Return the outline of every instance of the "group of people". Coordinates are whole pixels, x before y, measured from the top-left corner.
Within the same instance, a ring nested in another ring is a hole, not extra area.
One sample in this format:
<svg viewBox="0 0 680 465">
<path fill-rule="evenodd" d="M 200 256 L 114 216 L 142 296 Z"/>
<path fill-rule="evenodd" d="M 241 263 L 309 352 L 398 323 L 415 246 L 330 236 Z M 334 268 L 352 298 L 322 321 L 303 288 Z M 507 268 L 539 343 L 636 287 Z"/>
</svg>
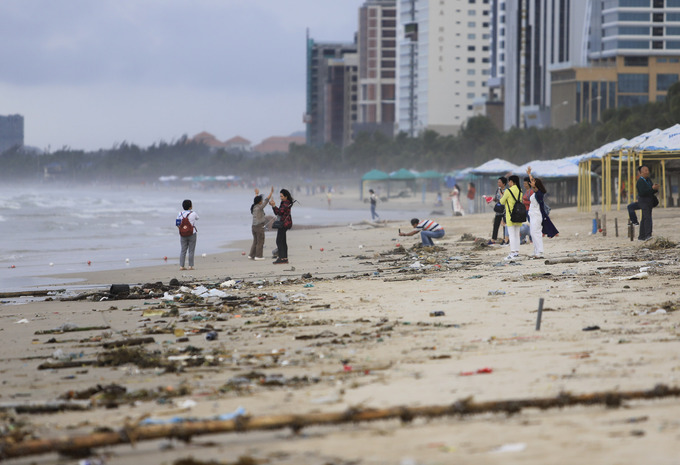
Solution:
<svg viewBox="0 0 680 465">
<path fill-rule="evenodd" d="M 516 202 L 523 202 L 527 213 L 526 218 L 529 224 L 529 235 L 534 248 L 532 258 L 542 258 L 544 253 L 543 235 L 551 238 L 560 234 L 549 217 L 550 210 L 544 201 L 547 191 L 541 179 L 533 176 L 529 166 L 524 181 L 524 191 L 521 190 L 519 176 L 513 175 L 508 177 L 502 176 L 497 179 L 497 189 L 494 197 L 489 199 L 495 201 L 492 240 L 497 241 L 500 227 L 503 226 L 503 245 L 509 245 L 509 253 L 505 260 L 514 260 L 519 257 L 523 222 L 512 220 L 512 212 Z M 278 207 L 272 198 L 274 190 L 273 186 L 266 198 L 255 188 L 255 197 L 251 206 L 253 240 L 248 258 L 254 260 L 264 260 L 263 252 L 266 218 L 264 210 L 268 203 L 277 217 L 272 226 L 277 229 L 276 244 L 277 248 L 275 264 L 288 264 L 287 231 L 293 227 L 291 209 L 295 200 L 287 189 L 280 189 L 280 203 Z M 629 220 L 631 224 L 638 225 L 636 210 L 642 211 L 638 241 L 646 241 L 652 238 L 652 210 L 659 202 L 656 196 L 659 190 L 659 185 L 651 181 L 649 166 L 641 164 L 638 168 L 638 179 L 636 185 L 639 200 L 628 205 Z M 193 207 L 191 200 L 183 200 L 182 208 L 175 221 L 180 233 L 180 270 L 186 270 L 188 255 L 188 269 L 193 270 L 197 234 L 196 222 L 199 218 Z M 433 240 L 445 236 L 444 228 L 434 220 L 414 218 L 410 221 L 413 231 L 403 233 L 399 229 L 399 236 L 410 236 L 420 233 L 422 246 L 434 246 Z M 460 189 L 456 183 L 451 192 L 453 210 L 462 212 L 459 199 Z M 372 220 L 380 217 L 376 212 L 377 197 L 374 191 L 369 189 Z M 470 209 L 474 212 L 474 184 L 470 183 L 468 191 Z"/>
<path fill-rule="evenodd" d="M 287 189 L 280 189 L 280 203 L 278 207 L 272 198 L 274 190 L 273 186 L 267 198 L 259 193 L 259 189 L 255 188 L 255 196 L 250 209 L 252 216 L 252 232 L 253 240 L 248 258 L 252 260 L 264 260 L 263 253 L 265 234 L 266 216 L 264 210 L 268 203 L 277 217 L 271 226 L 277 229 L 276 243 L 277 247 L 275 264 L 288 264 L 287 232 L 293 225 L 291 211 L 294 201 L 293 197 Z M 193 210 L 192 200 L 187 199 L 182 202 L 182 209 L 176 219 L 176 225 L 180 234 L 180 270 L 186 270 L 187 261 L 188 257 L 188 270 L 194 270 L 195 249 L 197 240 L 197 230 L 196 223 L 200 216 Z"/>
<path fill-rule="evenodd" d="M 556 237 L 559 233 L 549 216 L 549 210 L 545 202 L 546 188 L 540 178 L 534 178 L 531 172 L 531 167 L 527 167 L 527 176 L 524 180 L 524 193 L 521 189 L 519 176 L 513 175 L 508 177 L 502 176 L 497 179 L 497 189 L 495 195 L 491 200 L 495 201 L 492 240 L 497 242 L 499 229 L 503 226 L 503 245 L 509 245 L 510 251 L 505 260 L 513 260 L 519 257 L 519 247 L 521 243 L 521 233 L 524 222 L 512 221 L 512 212 L 517 202 L 522 202 L 527 213 L 526 218 L 529 224 L 529 236 L 533 245 L 533 253 L 532 258 L 542 258 L 544 253 L 543 236 Z"/>
</svg>

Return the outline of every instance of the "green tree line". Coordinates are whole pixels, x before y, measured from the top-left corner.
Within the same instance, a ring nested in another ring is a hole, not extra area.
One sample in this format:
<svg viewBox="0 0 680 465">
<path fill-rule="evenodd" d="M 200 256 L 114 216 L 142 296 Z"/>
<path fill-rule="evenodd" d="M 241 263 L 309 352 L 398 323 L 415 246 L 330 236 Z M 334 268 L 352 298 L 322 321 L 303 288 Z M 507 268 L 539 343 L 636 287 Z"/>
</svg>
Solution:
<svg viewBox="0 0 680 465">
<path fill-rule="evenodd" d="M 422 171 L 432 169 L 444 172 L 478 165 L 493 158 L 501 158 L 517 164 L 538 160 L 556 159 L 588 152 L 614 140 L 633 137 L 656 128 L 664 129 L 680 122 L 680 81 L 669 89 L 666 100 L 629 108 L 609 109 L 602 113 L 600 121 L 592 124 L 585 122 L 560 130 L 552 128 L 538 128 L 498 130 L 487 117 L 471 117 L 457 135 L 443 136 L 433 131 L 426 131 L 413 139 L 402 132 L 392 139 L 379 133 L 358 135 L 354 143 L 344 149 L 331 145 L 320 147 L 292 144 L 288 154 L 272 154 L 257 156 L 246 153 L 231 153 L 223 150 L 211 151 L 209 147 L 192 141 L 185 136 L 173 143 L 162 142 L 143 148 L 133 144 L 123 143 L 113 148 L 89 152 L 64 148 L 48 154 L 30 154 L 18 148 L 5 151 L 0 157 L 1 167 L 0 178 L 8 180 L 29 179 L 42 179 L 46 170 L 57 179 L 80 181 L 153 180 L 164 175 L 190 176 L 199 175 L 216 175 L 309 177 L 319 179 L 341 176 L 354 176 L 375 168 L 388 171 L 404 168 Z"/>
</svg>

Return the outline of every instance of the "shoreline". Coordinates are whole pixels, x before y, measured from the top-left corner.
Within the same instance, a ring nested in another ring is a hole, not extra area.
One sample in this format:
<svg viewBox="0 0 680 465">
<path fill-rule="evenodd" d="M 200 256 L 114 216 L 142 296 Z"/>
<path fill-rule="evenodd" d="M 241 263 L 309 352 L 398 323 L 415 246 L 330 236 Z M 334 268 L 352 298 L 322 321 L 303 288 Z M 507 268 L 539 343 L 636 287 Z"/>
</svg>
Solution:
<svg viewBox="0 0 680 465">
<path fill-rule="evenodd" d="M 593 215 L 560 208 L 551 214 L 560 236 L 545 240 L 545 259 L 573 259 L 553 264 L 527 258 L 533 246 L 521 245 L 519 261 L 506 262 L 507 247 L 480 247 L 472 238 L 489 236 L 493 215 L 435 218 L 447 231 L 434 248 L 413 248 L 419 238 L 396 236 L 408 221 L 371 226 L 294 230 L 289 233 L 290 265 L 248 260 L 238 249 L 197 260 L 195 272 L 181 272 L 173 265 L 87 274 L 87 285 L 181 281 L 187 290 L 169 289 L 170 299 L 149 297 L 38 301 L 19 306 L 0 305 L 0 329 L 4 351 L 0 369 L 4 376 L 0 402 L 20 407 L 78 400 L 86 409 L 38 414 L 9 412 L 6 419 L 24 439 L 74 437 L 102 430 L 133 431 L 144 418 L 164 424 L 180 419 L 208 420 L 243 408 L 249 417 L 326 414 L 369 409 L 393 409 L 489 402 L 649 390 L 659 385 L 680 387 L 680 232 L 676 228 L 680 210 L 654 211 L 654 241 L 642 243 L 614 236 L 613 219 L 624 225 L 625 212 L 608 212 L 609 235 L 589 235 Z M 373 465 L 462 463 L 542 465 L 558 457 L 566 464 L 587 458 L 594 465 L 617 463 L 672 463 L 677 459 L 680 401 L 670 397 L 657 400 L 625 400 L 619 409 L 595 405 L 546 410 L 527 408 L 509 416 L 501 413 L 321 426 L 196 437 L 189 444 L 172 437 L 90 449 L 90 457 L 114 465 L 130 465 L 149 462 L 172 464 L 192 456 L 195 461 L 224 460 L 224 456 L 247 457 L 273 465 L 340 463 L 369 463 Z M 135 339 L 147 339 L 119 364 L 103 364 L 118 346 Z M 62 460 L 55 452 L 37 456 L 6 460 L 11 465 L 52 464 Z M 539 299 L 544 299 L 541 329 L 535 329 Z M 225 293 L 201 298 L 200 286 Z M 66 331 L 73 324 L 83 331 Z"/>
</svg>

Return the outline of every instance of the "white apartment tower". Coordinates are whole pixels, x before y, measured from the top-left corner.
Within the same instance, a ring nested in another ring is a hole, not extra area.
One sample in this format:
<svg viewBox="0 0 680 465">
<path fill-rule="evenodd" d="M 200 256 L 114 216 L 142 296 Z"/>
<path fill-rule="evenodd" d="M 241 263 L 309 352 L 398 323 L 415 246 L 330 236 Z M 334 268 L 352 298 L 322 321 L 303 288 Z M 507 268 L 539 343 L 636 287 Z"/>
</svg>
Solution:
<svg viewBox="0 0 680 465">
<path fill-rule="evenodd" d="M 474 116 L 473 105 L 476 101 L 488 99 L 487 84 L 490 67 L 490 47 L 489 0 L 398 0 L 397 61 L 397 132 L 404 132 L 411 136 L 416 136 L 424 130 L 433 130 L 443 135 L 456 134 L 469 117 Z"/>
</svg>

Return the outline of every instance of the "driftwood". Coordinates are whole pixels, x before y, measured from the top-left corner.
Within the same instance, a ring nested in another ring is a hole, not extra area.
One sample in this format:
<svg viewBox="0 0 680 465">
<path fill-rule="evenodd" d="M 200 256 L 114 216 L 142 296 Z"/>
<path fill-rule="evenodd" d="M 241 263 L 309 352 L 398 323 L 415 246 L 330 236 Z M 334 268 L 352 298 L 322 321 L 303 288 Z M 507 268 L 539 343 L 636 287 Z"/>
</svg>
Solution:
<svg viewBox="0 0 680 465">
<path fill-rule="evenodd" d="M 546 260 L 544 264 L 548 265 L 566 263 L 589 262 L 587 261 L 597 261 L 599 257 L 594 257 L 569 257 L 550 259 Z"/>
<path fill-rule="evenodd" d="M 43 330 L 35 331 L 34 335 L 57 334 L 61 334 L 67 332 L 76 332 L 98 330 L 105 330 L 110 329 L 110 326 L 93 326 L 91 327 L 71 327 L 59 328 L 48 330 Z"/>
<path fill-rule="evenodd" d="M 47 296 L 51 293 L 55 294 L 56 293 L 64 292 L 64 288 L 60 290 L 52 290 L 54 291 L 46 290 L 20 291 L 16 292 L 4 292 L 0 293 L 0 298 L 8 298 L 30 296 Z"/>
<path fill-rule="evenodd" d="M 34 414 L 51 413 L 65 411 L 79 411 L 90 410 L 92 407 L 89 401 L 85 402 L 71 401 L 50 401 L 52 402 L 35 403 L 37 402 L 25 403 L 0 403 L 0 411 L 12 410 L 19 414 Z"/>
<path fill-rule="evenodd" d="M 382 409 L 351 409 L 342 412 L 328 413 L 271 415 L 255 417 L 242 416 L 232 420 L 211 420 L 142 426 L 130 425 L 118 431 L 93 433 L 86 435 L 48 439 L 32 439 L 15 443 L 7 441 L 0 442 L 0 460 L 10 458 L 56 452 L 68 454 L 87 449 L 164 438 L 176 438 L 187 441 L 196 435 L 290 428 L 296 432 L 307 426 L 318 425 L 329 425 L 367 421 L 398 419 L 407 422 L 419 417 L 461 416 L 486 413 L 516 414 L 525 408 L 549 409 L 580 405 L 604 404 L 608 407 L 618 407 L 626 400 L 659 398 L 680 395 L 680 388 L 658 385 L 651 390 L 641 391 L 613 392 L 609 391 L 578 395 L 563 393 L 555 397 L 492 401 L 476 403 L 469 398 L 447 405 L 438 405 L 418 407 L 394 407 Z"/>
<path fill-rule="evenodd" d="M 101 345 L 103 348 L 107 349 L 119 347 L 141 345 L 155 342 L 155 339 L 152 337 L 143 337 L 139 338 L 133 338 L 117 341 L 108 342 Z"/>
<path fill-rule="evenodd" d="M 38 370 L 53 369 L 72 368 L 76 368 L 84 366 L 89 366 L 96 365 L 98 362 L 95 360 L 67 360 L 69 361 L 50 362 L 46 362 L 38 366 Z"/>
</svg>

